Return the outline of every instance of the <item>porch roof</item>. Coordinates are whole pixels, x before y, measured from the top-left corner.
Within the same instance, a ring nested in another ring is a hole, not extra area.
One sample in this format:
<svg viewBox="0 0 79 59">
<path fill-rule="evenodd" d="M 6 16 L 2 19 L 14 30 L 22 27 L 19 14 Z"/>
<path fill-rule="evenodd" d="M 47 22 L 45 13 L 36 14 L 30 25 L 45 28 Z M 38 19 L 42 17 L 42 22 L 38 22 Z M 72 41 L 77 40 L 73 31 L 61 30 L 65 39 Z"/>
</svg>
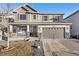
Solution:
<svg viewBox="0 0 79 59">
<path fill-rule="evenodd" d="M 72 25 L 72 23 L 59 23 L 47 22 L 16 22 L 12 23 L 8 23 L 12 25 L 13 24 L 18 25 L 22 24 L 29 25 L 33 24 L 38 25 Z"/>
</svg>

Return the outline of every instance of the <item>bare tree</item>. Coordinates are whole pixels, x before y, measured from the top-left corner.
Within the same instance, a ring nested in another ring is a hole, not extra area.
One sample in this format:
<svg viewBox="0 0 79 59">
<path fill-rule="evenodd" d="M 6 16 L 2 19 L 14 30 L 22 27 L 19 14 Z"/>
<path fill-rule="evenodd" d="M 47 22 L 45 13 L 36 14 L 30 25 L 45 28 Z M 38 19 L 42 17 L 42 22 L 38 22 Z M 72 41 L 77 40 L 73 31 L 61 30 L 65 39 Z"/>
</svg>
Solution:
<svg viewBox="0 0 79 59">
<path fill-rule="evenodd" d="M 8 13 L 13 10 L 12 7 L 13 4 L 11 3 L 7 3 L 5 4 L 6 6 L 6 12 Z"/>
<path fill-rule="evenodd" d="M 0 7 L 1 7 L 2 11 L 2 13 L 8 13 L 13 10 L 13 4 L 11 3 L 2 3 Z"/>
<path fill-rule="evenodd" d="M 1 19 L 4 20 L 6 15 L 4 14 L 9 14 L 11 10 L 12 11 L 13 10 L 12 5 L 14 4 L 8 3 L 3 3 L 1 6 L 2 9 L 1 12 L 3 18 Z M 4 41 L 5 37 L 6 28 L 4 24 L 1 26 L 4 26 L 4 28 L 2 28 L 2 38 Z M 9 25 L 7 28 L 8 32 L 8 36 L 7 43 L 7 50 L 9 47 Z"/>
</svg>

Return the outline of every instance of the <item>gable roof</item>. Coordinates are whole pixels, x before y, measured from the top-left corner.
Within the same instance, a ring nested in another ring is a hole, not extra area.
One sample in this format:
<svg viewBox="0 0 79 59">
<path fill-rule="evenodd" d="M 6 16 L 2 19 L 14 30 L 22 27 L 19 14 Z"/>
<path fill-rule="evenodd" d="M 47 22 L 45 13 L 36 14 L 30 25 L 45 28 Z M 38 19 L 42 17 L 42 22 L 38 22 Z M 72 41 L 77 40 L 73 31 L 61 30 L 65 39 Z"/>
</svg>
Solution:
<svg viewBox="0 0 79 59">
<path fill-rule="evenodd" d="M 28 11 L 26 8 L 22 7 L 20 7 L 26 11 Z"/>
<path fill-rule="evenodd" d="M 21 6 L 17 8 L 13 11 L 13 13 L 17 13 L 16 10 L 16 9 L 21 8 L 26 11 L 29 11 L 30 8 L 30 10 L 35 11 L 31 13 L 33 13 L 37 14 L 36 13 L 43 15 L 64 15 L 64 13 L 40 13 L 35 9 L 28 5 L 24 5 L 22 6 Z M 27 7 L 27 8 L 26 9 L 26 7 Z M 28 8 L 29 8 L 29 9 L 28 9 Z"/>
<path fill-rule="evenodd" d="M 28 5 L 26 5 L 26 6 L 35 12 L 37 12 L 37 10 L 35 10 L 35 9 Z"/>
<path fill-rule="evenodd" d="M 79 12 L 79 10 L 77 10 L 77 11 L 73 13 L 65 18 L 64 19 L 64 20 L 70 17 Z"/>
<path fill-rule="evenodd" d="M 30 6 L 28 5 L 24 5 L 19 7 L 12 11 L 14 12 L 19 8 L 21 8 L 26 11 L 30 11 L 27 9 L 28 8 L 31 10 L 35 12 L 37 12 L 37 10 L 36 10 Z M 26 6 L 27 8 L 25 8 Z"/>
</svg>

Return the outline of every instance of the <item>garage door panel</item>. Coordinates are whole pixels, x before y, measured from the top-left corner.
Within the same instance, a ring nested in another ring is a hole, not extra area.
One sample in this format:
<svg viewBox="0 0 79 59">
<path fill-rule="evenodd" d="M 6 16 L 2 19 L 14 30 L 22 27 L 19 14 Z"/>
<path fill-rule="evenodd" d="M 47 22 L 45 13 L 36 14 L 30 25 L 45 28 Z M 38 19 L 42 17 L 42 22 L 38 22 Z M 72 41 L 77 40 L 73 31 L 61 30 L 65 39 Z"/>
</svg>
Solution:
<svg viewBox="0 0 79 59">
<path fill-rule="evenodd" d="M 58 31 L 56 27 L 54 30 L 54 39 L 58 38 Z"/>
<path fill-rule="evenodd" d="M 62 38 L 62 29 L 60 27 L 58 30 L 59 36 L 58 34 L 58 38 Z"/>
<path fill-rule="evenodd" d="M 47 28 L 44 28 L 43 31 L 43 36 L 45 39 L 49 38 L 49 33 L 47 32 L 49 32 Z"/>
<path fill-rule="evenodd" d="M 51 34 L 50 28 L 46 29 L 48 30 L 48 33 L 47 34 L 49 39 Z"/>
<path fill-rule="evenodd" d="M 53 32 L 54 29 L 52 27 L 51 32 L 50 37 L 51 35 L 50 39 L 54 37 L 53 35 L 54 31 Z"/>
</svg>

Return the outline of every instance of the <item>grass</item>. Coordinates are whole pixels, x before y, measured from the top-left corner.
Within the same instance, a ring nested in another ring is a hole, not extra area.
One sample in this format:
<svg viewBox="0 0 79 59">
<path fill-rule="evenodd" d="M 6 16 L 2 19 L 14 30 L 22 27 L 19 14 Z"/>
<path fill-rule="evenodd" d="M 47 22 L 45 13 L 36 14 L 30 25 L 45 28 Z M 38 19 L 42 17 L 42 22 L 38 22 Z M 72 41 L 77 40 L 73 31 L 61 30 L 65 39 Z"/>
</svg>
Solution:
<svg viewBox="0 0 79 59">
<path fill-rule="evenodd" d="M 34 44 L 34 42 L 32 41 L 24 41 L 26 42 L 22 41 L 18 41 L 16 42 L 10 42 L 10 48 L 14 47 L 14 48 L 8 51 L 0 52 L 0 56 L 32 56 L 34 51 L 33 52 L 34 48 L 32 47 Z"/>
</svg>

